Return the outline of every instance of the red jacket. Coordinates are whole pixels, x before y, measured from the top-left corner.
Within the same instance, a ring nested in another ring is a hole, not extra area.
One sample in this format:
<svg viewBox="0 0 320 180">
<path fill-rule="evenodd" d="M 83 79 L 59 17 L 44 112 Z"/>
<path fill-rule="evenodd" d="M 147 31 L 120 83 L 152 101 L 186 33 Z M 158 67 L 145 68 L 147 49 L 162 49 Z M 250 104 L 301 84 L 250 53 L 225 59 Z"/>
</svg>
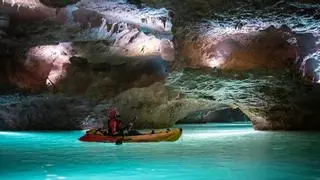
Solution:
<svg viewBox="0 0 320 180">
<path fill-rule="evenodd" d="M 110 130 L 112 135 L 116 134 L 116 132 L 117 132 L 121 129 L 122 123 L 121 121 L 117 119 L 117 117 L 119 114 L 119 113 L 116 109 L 112 109 L 112 110 L 108 112 L 108 130 Z"/>
<path fill-rule="evenodd" d="M 114 118 L 113 118 L 109 120 L 108 123 L 108 130 L 111 130 L 111 134 L 113 135 L 121 129 L 122 123 L 121 121 Z"/>
<path fill-rule="evenodd" d="M 109 118 L 108 125 L 108 130 L 110 131 L 111 129 L 111 134 L 114 135 L 117 131 L 117 120 L 114 118 L 110 119 Z"/>
</svg>

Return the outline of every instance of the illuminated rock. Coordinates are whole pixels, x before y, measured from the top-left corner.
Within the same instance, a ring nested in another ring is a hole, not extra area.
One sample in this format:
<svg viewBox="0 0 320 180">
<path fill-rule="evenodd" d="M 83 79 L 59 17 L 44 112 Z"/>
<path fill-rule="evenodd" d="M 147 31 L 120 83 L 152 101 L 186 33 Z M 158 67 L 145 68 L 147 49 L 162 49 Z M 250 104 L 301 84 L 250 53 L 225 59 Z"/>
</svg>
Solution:
<svg viewBox="0 0 320 180">
<path fill-rule="evenodd" d="M 100 9 L 97 5 L 98 1 L 83 1 L 76 6 L 72 5 L 60 9 L 57 14 L 43 23 L 32 23 L 25 25 L 18 26 L 24 44 L 18 47 L 24 46 L 25 56 L 17 57 L 13 60 L 19 68 L 9 75 L 10 82 L 21 88 L 28 89 L 37 89 L 46 88 L 58 90 L 59 82 L 66 77 L 70 64 L 69 58 L 76 56 L 86 58 L 90 65 L 100 63 L 104 63 L 113 66 L 112 57 L 115 59 L 121 59 L 121 57 L 129 57 L 133 60 L 137 59 L 136 67 L 142 66 L 142 74 L 148 66 L 154 69 L 155 58 L 163 56 L 165 60 L 172 60 L 172 55 L 174 50 L 170 42 L 167 38 L 159 39 L 157 35 L 171 30 L 170 23 L 166 21 L 166 28 L 158 26 L 162 22 L 160 17 L 167 15 L 165 10 L 148 9 L 148 12 L 142 12 L 133 6 L 117 2 L 110 1 L 102 2 L 107 9 Z M 142 78 L 139 82 L 135 80 L 133 84 L 139 84 L 143 83 L 147 85 L 153 81 L 154 77 L 149 77 L 150 73 Z M 165 68 L 160 71 L 156 68 L 155 74 L 158 76 L 154 79 L 161 79 L 165 78 L 168 72 Z M 156 35 L 151 34 L 146 34 L 140 31 L 142 27 L 156 32 Z M 140 59 L 154 59 L 149 65 L 145 65 Z M 141 17 L 149 18 L 149 22 L 140 22 Z M 169 45 L 165 47 L 159 44 L 165 41 Z M 62 40 L 70 43 L 61 43 L 57 45 L 56 44 Z M 152 15 L 153 11 L 157 12 L 157 15 Z M 135 70 L 133 73 L 140 73 Z M 131 66 L 127 69 L 132 69 Z M 123 89 L 130 88 L 129 86 Z M 97 67 L 100 65 L 93 65 Z M 138 74 L 137 79 L 140 78 Z"/>
<path fill-rule="evenodd" d="M 175 59 L 175 49 L 173 43 L 171 41 L 164 39 L 162 41 L 161 39 L 160 46 L 160 53 L 162 58 L 168 61 L 174 61 Z"/>
<path fill-rule="evenodd" d="M 31 48 L 26 54 L 25 59 L 21 59 L 16 64 L 18 70 L 9 73 L 9 78 L 11 83 L 14 84 L 23 89 L 37 89 L 46 87 L 46 83 L 49 86 L 55 86 L 61 79 L 65 77 L 66 70 L 69 64 L 70 64 L 69 59 L 71 57 L 71 53 L 68 48 L 69 44 L 61 43 L 57 45 L 51 45 L 39 46 Z"/>
<path fill-rule="evenodd" d="M 318 6 L 285 1 L 274 3 L 270 1 L 249 2 L 216 0 L 202 1 L 187 0 L 183 1 L 153 0 L 141 0 L 138 6 L 120 1 L 82 0 L 76 4 L 57 9 L 48 7 L 33 0 L 27 1 L 14 1 L 0 3 L 1 9 L 16 23 L 11 33 L 12 39 L 9 44 L 6 39 L 1 39 L 1 47 L 9 47 L 10 53 L 5 53 L 0 49 L 2 59 L 1 66 L 4 82 L 8 78 L 12 84 L 24 89 L 42 91 L 42 88 L 70 95 L 83 95 L 90 98 L 102 100 L 111 99 L 116 96 L 115 100 L 129 118 L 130 112 L 140 115 L 140 128 L 147 124 L 157 127 L 166 127 L 196 111 L 203 112 L 217 104 L 230 104 L 235 107 L 223 109 L 222 119 L 230 120 L 227 115 L 231 109 L 244 111 L 257 129 L 296 129 L 300 127 L 317 128 L 315 109 L 318 100 L 307 95 L 312 86 L 301 79 L 301 75 L 315 84 L 319 81 L 319 35 Z M 166 92 L 164 87 L 149 88 L 152 83 L 165 81 L 167 87 L 181 91 L 164 101 L 166 95 L 160 93 L 159 99 L 147 101 L 156 97 L 157 88 Z M 198 68 L 189 72 L 168 69 L 172 65 L 178 69 L 187 67 Z M 310 100 L 301 104 L 300 96 Z M 104 118 L 99 113 L 95 119 Z M 130 96 L 143 99 L 140 101 L 130 97 Z M 29 23 L 19 24 L 22 20 Z M 129 102 L 123 105 L 120 101 Z M 183 73 L 194 74 L 187 76 Z M 309 108 L 302 108 L 305 104 Z M 144 5 L 150 5 L 156 9 Z M 217 119 L 214 115 L 212 119 Z"/>
<path fill-rule="evenodd" d="M 288 67 L 288 64 L 293 64 L 298 57 L 298 49 L 296 45 L 288 43 L 289 39 L 294 38 L 294 35 L 280 29 L 273 28 L 257 32 L 228 34 L 222 35 L 218 33 L 216 34 L 206 34 L 194 40 L 191 39 L 199 35 L 190 36 L 177 40 L 178 46 L 178 53 L 183 54 L 186 66 L 199 67 L 209 67 L 223 69 L 246 70 L 257 68 L 281 68 Z M 182 45 L 178 45 L 180 41 Z"/>
<path fill-rule="evenodd" d="M 3 0 L 0 4 L 0 11 L 4 13 L 9 15 L 13 20 L 24 21 L 39 21 L 55 17 L 56 11 L 56 9 L 45 6 L 42 4 L 37 0 L 14 0 L 16 1 L 10 0 Z"/>
</svg>

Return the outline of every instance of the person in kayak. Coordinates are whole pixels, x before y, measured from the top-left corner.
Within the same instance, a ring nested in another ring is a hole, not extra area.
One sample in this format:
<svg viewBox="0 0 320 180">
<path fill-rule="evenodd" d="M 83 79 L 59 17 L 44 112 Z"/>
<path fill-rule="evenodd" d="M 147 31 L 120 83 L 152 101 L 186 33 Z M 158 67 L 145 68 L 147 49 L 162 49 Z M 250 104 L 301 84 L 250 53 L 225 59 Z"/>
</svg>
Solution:
<svg viewBox="0 0 320 180">
<path fill-rule="evenodd" d="M 121 135 L 121 136 L 125 135 L 130 136 L 139 135 L 143 135 L 143 133 L 141 133 L 133 128 L 133 122 L 138 118 L 136 117 L 134 118 L 130 124 L 126 127 L 120 119 L 120 115 L 117 109 L 113 107 L 108 112 L 108 126 L 107 124 L 108 130 L 108 135 L 113 135 L 111 136 L 117 135 Z"/>
<path fill-rule="evenodd" d="M 108 134 L 111 135 L 115 135 L 123 133 L 123 127 L 122 129 L 123 124 L 121 120 L 120 119 L 120 115 L 117 109 L 115 108 L 111 108 L 108 112 L 108 123 L 107 128 L 108 126 Z"/>
</svg>

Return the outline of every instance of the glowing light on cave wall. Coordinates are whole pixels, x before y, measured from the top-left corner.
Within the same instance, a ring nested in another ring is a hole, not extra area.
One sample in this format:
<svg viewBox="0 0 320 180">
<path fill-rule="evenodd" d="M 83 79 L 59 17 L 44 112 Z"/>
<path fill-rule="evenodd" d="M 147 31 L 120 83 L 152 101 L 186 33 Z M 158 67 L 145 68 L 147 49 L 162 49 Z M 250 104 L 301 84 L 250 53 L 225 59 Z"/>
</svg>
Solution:
<svg viewBox="0 0 320 180">
<path fill-rule="evenodd" d="M 18 9 L 17 7 L 18 11 L 21 5 L 23 7 L 33 8 L 31 9 L 37 8 L 41 6 L 44 6 L 37 0 L 2 0 L 2 4 L 9 3 L 7 4 L 11 4 L 12 7 L 16 5 L 17 5 Z"/>
<path fill-rule="evenodd" d="M 315 53 L 309 54 L 309 55 L 305 57 L 300 66 L 300 71 L 304 77 L 306 76 L 310 76 L 310 74 L 313 78 L 312 82 L 313 81 L 315 83 L 320 83 L 320 49 L 318 49 Z M 308 64 L 308 61 L 311 61 L 311 63 L 309 62 Z"/>
<path fill-rule="evenodd" d="M 53 86 L 66 76 L 67 68 L 70 63 L 69 59 L 71 56 L 72 47 L 72 43 L 60 43 L 57 45 L 46 45 L 38 46 L 30 48 L 27 54 L 27 58 L 25 62 L 25 67 L 27 67 L 30 72 L 34 72 L 37 75 L 42 79 L 46 79 L 46 84 L 48 87 Z"/>
<path fill-rule="evenodd" d="M 14 18 L 21 20 L 33 21 L 36 20 L 43 20 L 48 18 L 52 18 L 56 16 L 56 10 L 57 9 L 48 7 L 39 2 L 39 0 L 2 0 L 2 4 L 0 1 L 0 9 L 4 12 L 10 14 Z"/>
<path fill-rule="evenodd" d="M 228 35 L 242 33 L 248 33 L 265 29 L 268 27 L 270 27 L 272 25 L 278 28 L 282 25 L 274 22 L 272 23 L 260 21 L 253 21 L 245 20 L 247 21 L 243 21 L 243 23 L 244 25 L 238 28 L 237 29 L 237 24 L 232 23 L 228 24 L 225 24 L 225 22 L 222 26 L 221 22 L 210 21 L 211 26 L 210 27 L 208 31 L 204 23 L 204 35 L 211 35 L 215 34 L 224 35 Z"/>
<path fill-rule="evenodd" d="M 166 17 L 168 14 L 168 10 L 164 8 L 157 9 L 153 8 L 146 7 L 142 9 L 139 9 L 134 5 L 125 2 L 128 1 L 113 1 L 91 0 L 84 0 L 80 2 L 80 6 L 97 11 L 102 14 L 111 19 L 115 19 L 119 22 L 134 24 L 138 25 L 142 30 L 150 31 L 167 32 L 171 32 L 172 24 L 168 17 L 166 23 L 165 28 L 163 24 L 159 19 L 159 17 Z M 145 19 L 147 21 L 141 21 Z M 121 9 L 118 8 L 121 7 Z"/>
<path fill-rule="evenodd" d="M 317 75 L 318 81 L 317 79 L 316 83 L 320 83 L 320 49 L 318 49 L 318 51 L 311 56 L 314 57 L 316 59 L 318 63 L 316 64 L 318 65 L 315 69 L 314 71 Z"/>
<path fill-rule="evenodd" d="M 155 38 L 152 40 L 144 41 L 140 42 L 136 42 L 134 46 L 132 46 L 132 55 L 139 55 L 148 56 L 155 55 L 159 52 L 157 51 L 159 48 L 160 44 L 160 40 Z"/>
<path fill-rule="evenodd" d="M 211 59 L 207 60 L 206 66 L 207 65 L 208 67 L 215 68 L 220 68 L 225 62 L 225 58 L 220 56 L 216 56 L 218 57 L 215 57 Z"/>
</svg>

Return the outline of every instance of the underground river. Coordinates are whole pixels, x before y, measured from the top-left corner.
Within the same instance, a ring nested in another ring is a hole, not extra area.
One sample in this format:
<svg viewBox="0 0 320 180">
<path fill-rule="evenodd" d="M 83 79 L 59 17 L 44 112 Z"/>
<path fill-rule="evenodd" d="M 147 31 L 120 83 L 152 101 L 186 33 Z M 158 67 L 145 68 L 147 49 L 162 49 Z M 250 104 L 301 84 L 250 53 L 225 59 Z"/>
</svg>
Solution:
<svg viewBox="0 0 320 180">
<path fill-rule="evenodd" d="M 183 136 L 176 142 L 171 143 L 167 142 L 155 143 L 127 144 L 118 145 L 103 143 L 85 143 L 77 140 L 85 131 L 45 132 L 0 132 L 0 179 L 36 179 L 115 179 L 119 180 L 126 179 L 215 179 L 223 180 L 232 179 L 250 179 L 254 180 L 281 179 L 320 179 L 320 133 L 300 132 L 266 132 L 254 131 L 248 123 L 238 123 L 235 124 L 179 125 L 184 129 Z"/>
</svg>

